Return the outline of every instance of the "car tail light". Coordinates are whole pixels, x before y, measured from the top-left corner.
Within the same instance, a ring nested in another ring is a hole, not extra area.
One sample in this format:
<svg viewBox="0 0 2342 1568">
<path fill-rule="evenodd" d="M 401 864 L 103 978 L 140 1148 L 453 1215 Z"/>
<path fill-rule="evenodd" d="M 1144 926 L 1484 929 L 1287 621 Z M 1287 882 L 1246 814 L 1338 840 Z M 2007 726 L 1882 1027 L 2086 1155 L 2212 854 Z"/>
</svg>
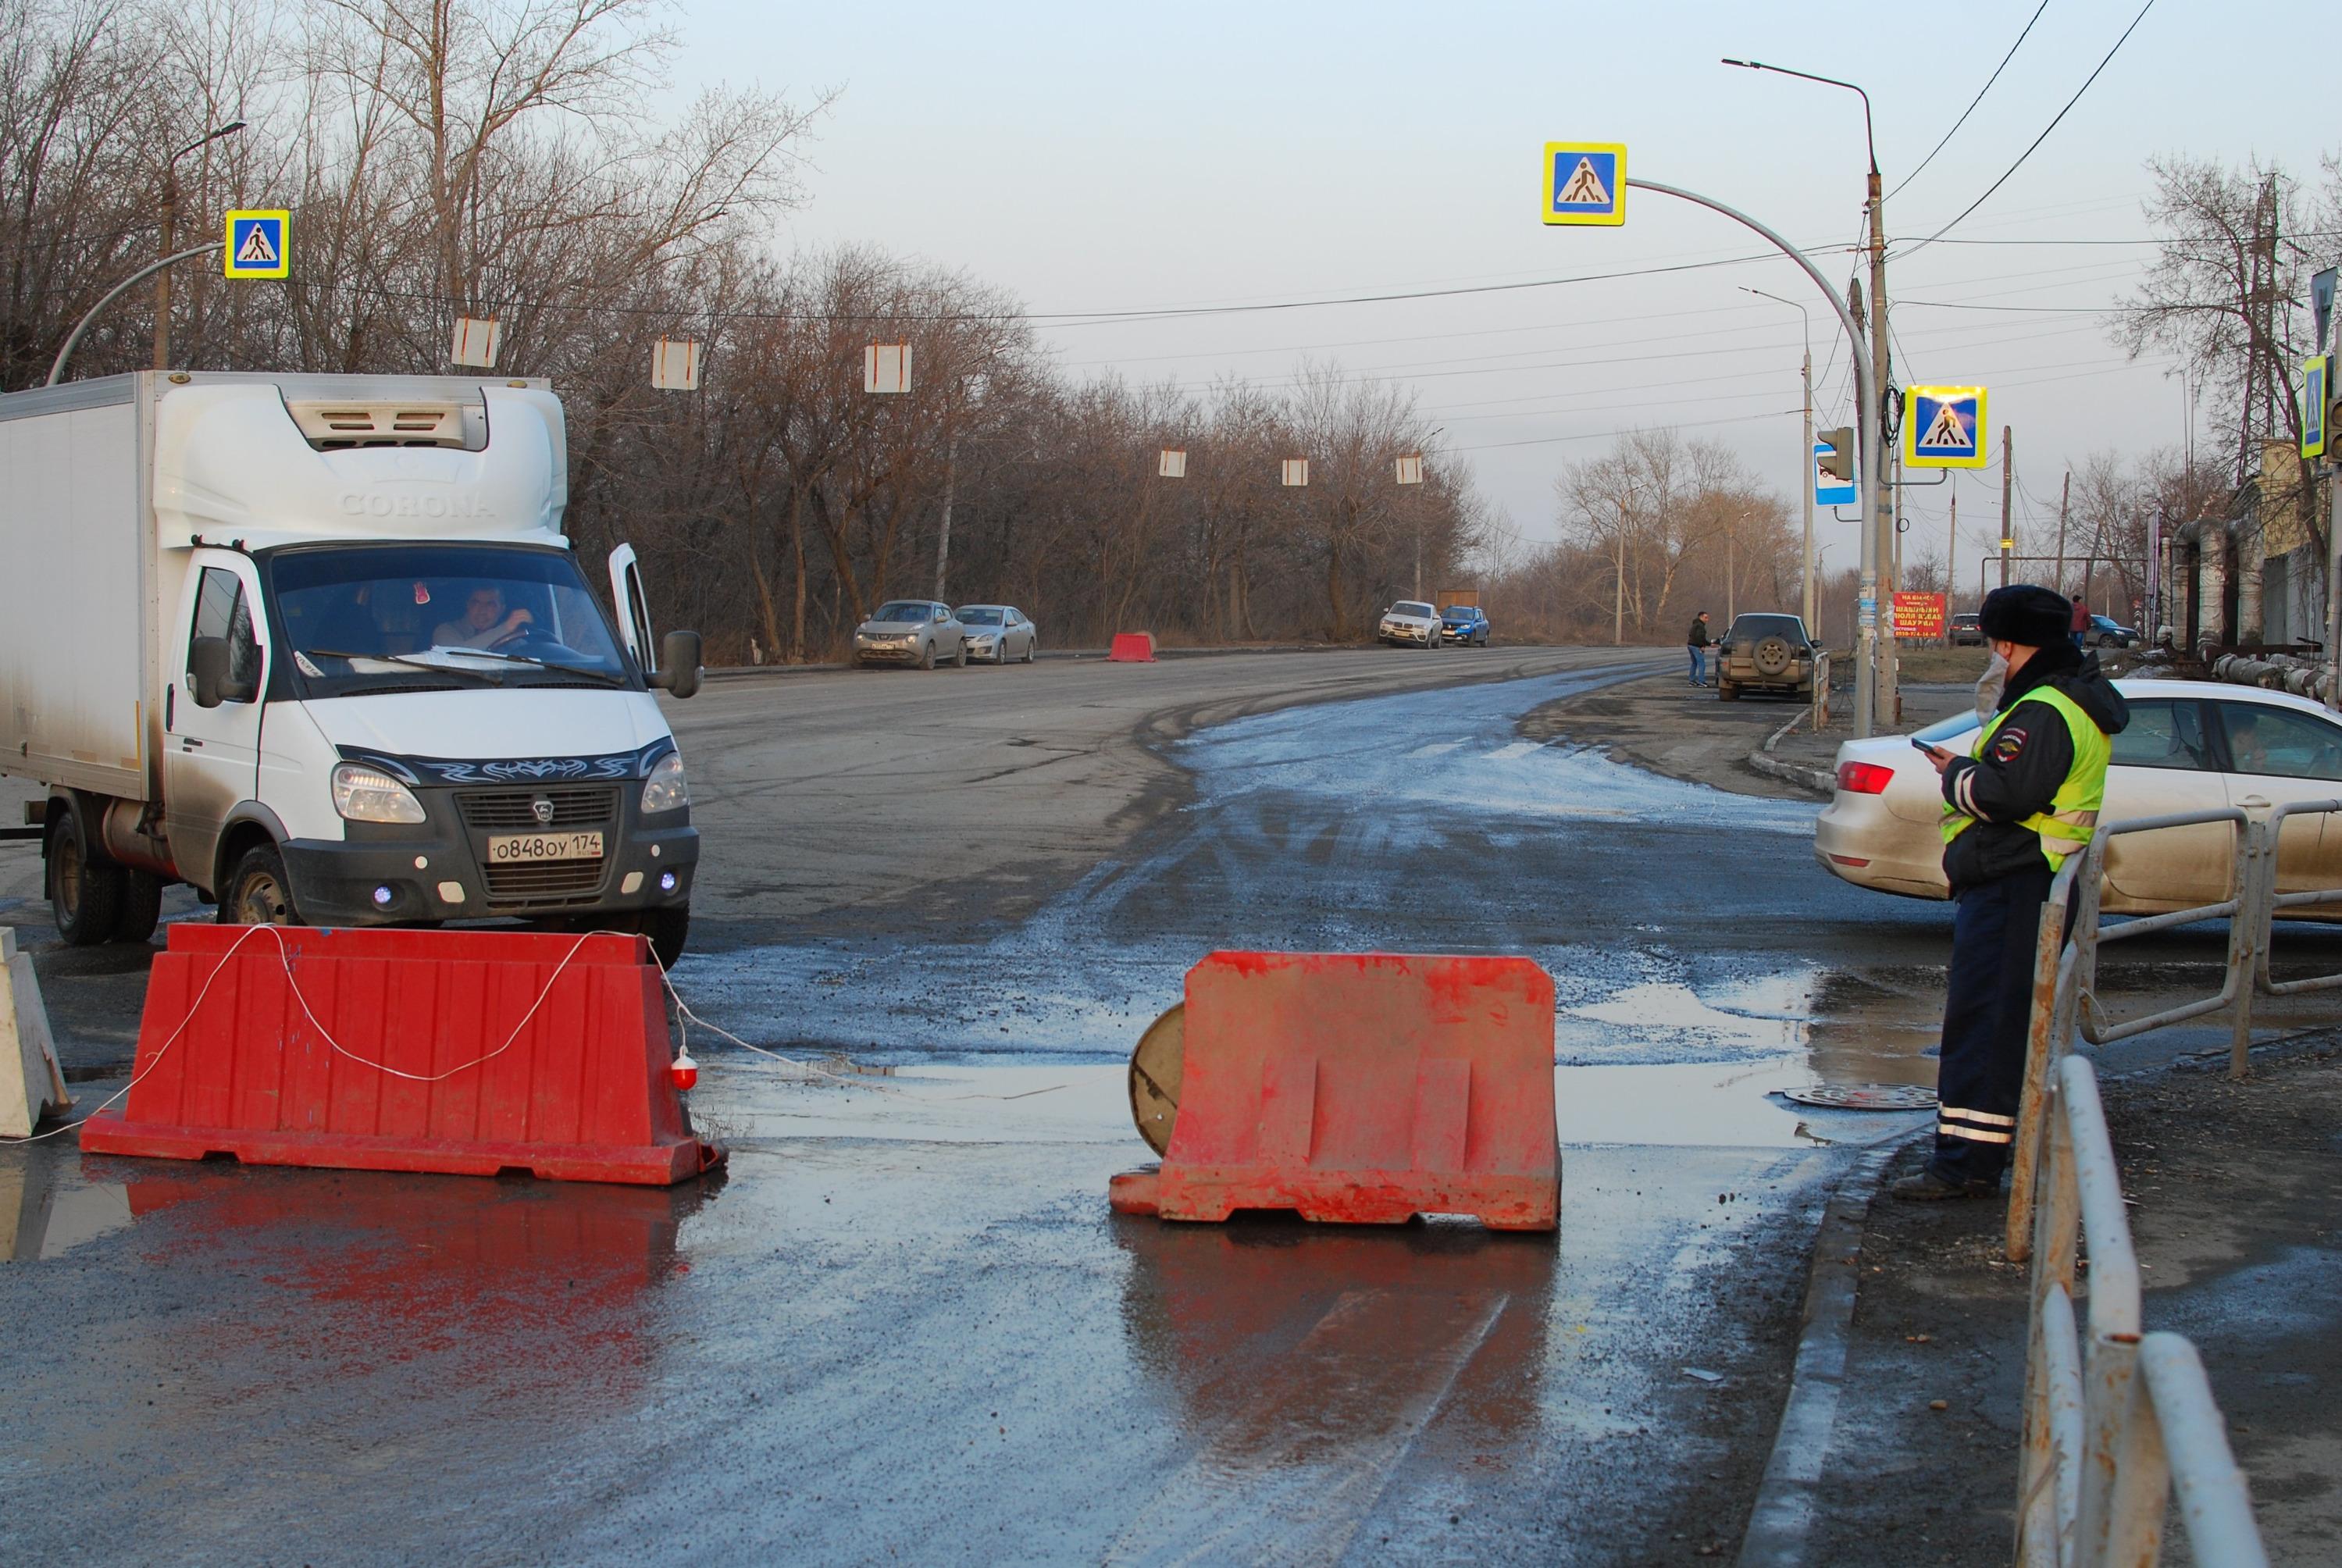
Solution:
<svg viewBox="0 0 2342 1568">
<path fill-rule="evenodd" d="M 1894 775 L 1892 768 L 1881 764 L 1853 761 L 1839 764 L 1837 773 L 1837 785 L 1843 791 L 1866 794 L 1878 794 L 1884 792 Z"/>
</svg>

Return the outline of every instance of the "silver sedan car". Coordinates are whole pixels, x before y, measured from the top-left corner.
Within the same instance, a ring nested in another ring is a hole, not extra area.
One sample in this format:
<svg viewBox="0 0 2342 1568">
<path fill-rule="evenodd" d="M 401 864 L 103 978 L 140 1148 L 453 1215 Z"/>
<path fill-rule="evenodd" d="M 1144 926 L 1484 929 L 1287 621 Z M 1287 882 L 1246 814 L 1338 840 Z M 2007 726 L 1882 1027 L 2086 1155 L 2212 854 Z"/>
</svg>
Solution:
<svg viewBox="0 0 2342 1568">
<path fill-rule="evenodd" d="M 892 601 L 882 605 L 856 629 L 854 639 L 855 664 L 899 663 L 930 670 L 945 660 L 964 667 L 968 660 L 966 632 L 948 604 L 929 601 Z"/>
<path fill-rule="evenodd" d="M 2101 822 L 2235 808 L 2257 816 L 2277 804 L 2342 797 L 2342 724 L 2313 702 L 2284 694 L 2204 682 L 2141 679 L 2115 682 L 2129 706 L 2129 724 L 2114 738 Z M 1968 712 L 1917 733 L 1845 742 L 1837 754 L 1836 793 L 1816 823 L 1815 857 L 1831 874 L 1862 887 L 1927 900 L 1950 896 L 1942 868 L 1940 779 L 1911 744 L 1914 738 L 1967 755 L 1980 724 Z M 2103 908 L 2111 913 L 2155 913 L 2198 906 L 2227 898 L 2233 876 L 2234 830 L 2225 823 L 2117 837 L 2109 846 Z M 2278 886 L 2282 892 L 2342 886 L 2342 818 L 2308 814 L 2287 819 L 2279 845 Z M 2300 911 L 2298 918 L 2342 919 L 2342 911 Z"/>
<path fill-rule="evenodd" d="M 956 614 L 966 631 L 970 657 L 1002 664 L 1013 662 L 1032 663 L 1037 648 L 1037 628 L 1019 609 L 1011 605 L 962 605 Z"/>
</svg>

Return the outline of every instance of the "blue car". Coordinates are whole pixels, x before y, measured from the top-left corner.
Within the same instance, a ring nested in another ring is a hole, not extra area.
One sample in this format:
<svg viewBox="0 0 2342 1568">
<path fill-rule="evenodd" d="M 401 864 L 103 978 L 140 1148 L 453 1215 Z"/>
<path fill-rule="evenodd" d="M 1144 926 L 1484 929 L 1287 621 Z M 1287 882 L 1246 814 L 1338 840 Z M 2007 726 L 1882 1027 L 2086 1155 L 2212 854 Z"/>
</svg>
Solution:
<svg viewBox="0 0 2342 1568">
<path fill-rule="evenodd" d="M 2084 638 L 2086 643 L 2100 647 L 2131 647 L 2138 643 L 2138 633 L 2135 628 L 2125 626 L 2107 615 L 2093 614 L 2089 616 L 2090 625 Z"/>
<path fill-rule="evenodd" d="M 1451 606 L 1441 612 L 1443 640 L 1450 644 L 1486 646 L 1489 639 L 1490 626 L 1485 614 L 1476 606 Z"/>
</svg>

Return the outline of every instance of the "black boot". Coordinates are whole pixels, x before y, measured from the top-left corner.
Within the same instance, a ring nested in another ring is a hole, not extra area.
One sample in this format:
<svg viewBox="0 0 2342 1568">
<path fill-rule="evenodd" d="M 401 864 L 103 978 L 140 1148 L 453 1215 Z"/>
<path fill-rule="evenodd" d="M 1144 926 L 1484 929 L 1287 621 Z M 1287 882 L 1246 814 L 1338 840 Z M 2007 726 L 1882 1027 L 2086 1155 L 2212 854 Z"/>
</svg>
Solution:
<svg viewBox="0 0 2342 1568">
<path fill-rule="evenodd" d="M 1888 1187 L 1889 1194 L 1899 1201 L 1922 1202 L 1993 1198 L 1998 1195 L 1998 1183 L 1977 1181 L 1953 1181 L 1938 1174 L 1932 1165 L 1922 1169 L 1917 1174 L 1897 1180 Z"/>
</svg>

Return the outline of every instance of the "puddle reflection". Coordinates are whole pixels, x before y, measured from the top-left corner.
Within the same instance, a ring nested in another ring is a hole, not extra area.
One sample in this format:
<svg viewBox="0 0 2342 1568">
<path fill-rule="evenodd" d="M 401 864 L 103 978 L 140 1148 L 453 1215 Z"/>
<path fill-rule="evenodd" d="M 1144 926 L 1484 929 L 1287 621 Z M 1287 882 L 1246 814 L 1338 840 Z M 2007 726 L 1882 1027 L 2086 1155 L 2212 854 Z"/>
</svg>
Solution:
<svg viewBox="0 0 2342 1568">
<path fill-rule="evenodd" d="M 679 1228 L 716 1190 L 713 1181 L 668 1189 L 377 1173 L 284 1170 L 90 1157 L 44 1163 L 118 1218 L 149 1266 L 246 1282 L 209 1309 L 176 1320 L 207 1362 L 305 1366 L 335 1379 L 407 1378 L 424 1370 L 435 1383 L 486 1397 L 589 1404 L 648 1385 L 659 1343 L 650 1325 L 650 1296 L 690 1267 L 678 1247 Z M 52 1201 L 41 1257 L 89 1238 L 59 1235 L 60 1203 Z M 304 1310 L 285 1311 L 285 1294 L 304 1298 Z"/>
<path fill-rule="evenodd" d="M 1471 1223 L 1418 1223 L 1400 1227 L 1327 1227 L 1279 1216 L 1239 1217 L 1225 1224 L 1189 1225 L 1137 1218 L 1116 1219 L 1114 1240 L 1131 1260 L 1123 1294 L 1124 1330 L 1135 1362 L 1162 1383 L 1186 1423 L 1214 1424 L 1270 1410 L 1337 1438 L 1344 1430 L 1367 1438 L 1387 1424 L 1387 1413 L 1406 1408 L 1445 1348 L 1475 1340 L 1472 1373 L 1456 1381 L 1460 1414 L 1493 1435 L 1519 1432 L 1535 1418 L 1547 1313 L 1560 1256 L 1556 1238 L 1490 1232 Z M 1247 1420 L 1236 1440 L 1273 1447 L 1279 1440 L 1279 1423 Z M 1293 1358 L 1296 1345 L 1338 1341 L 1340 1354 Z"/>
</svg>

